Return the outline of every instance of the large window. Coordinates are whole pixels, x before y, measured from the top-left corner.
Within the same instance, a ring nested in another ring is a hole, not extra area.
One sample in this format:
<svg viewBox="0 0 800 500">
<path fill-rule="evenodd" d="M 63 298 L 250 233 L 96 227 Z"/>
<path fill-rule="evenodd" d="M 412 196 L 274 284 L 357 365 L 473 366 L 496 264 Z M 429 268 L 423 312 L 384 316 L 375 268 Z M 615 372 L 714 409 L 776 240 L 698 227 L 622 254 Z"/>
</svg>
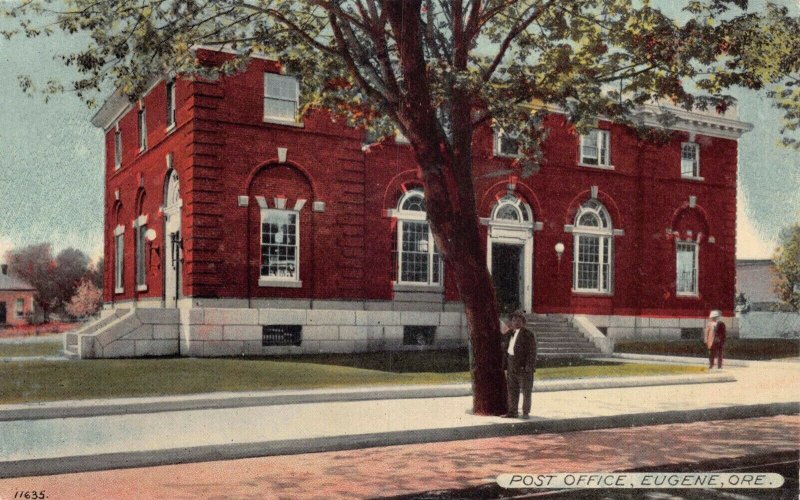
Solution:
<svg viewBox="0 0 800 500">
<path fill-rule="evenodd" d="M 272 209 L 262 209 L 261 232 L 261 280 L 270 281 L 288 281 L 299 282 L 299 235 L 300 228 L 299 213 L 295 211 Z"/>
<path fill-rule="evenodd" d="M 415 189 L 407 192 L 402 196 L 398 206 L 397 243 L 398 253 L 398 283 L 430 285 L 436 285 L 441 284 L 442 268 L 441 258 L 435 246 L 432 234 L 426 219 L 426 210 L 423 191 Z"/>
<path fill-rule="evenodd" d="M 676 293 L 679 295 L 698 295 L 698 247 L 696 243 L 692 242 L 677 242 L 676 247 Z"/>
<path fill-rule="evenodd" d="M 290 122 L 296 122 L 298 106 L 299 88 L 297 79 L 293 77 L 271 73 L 265 73 L 264 84 L 264 120 L 274 120 Z"/>
<path fill-rule="evenodd" d="M 135 258 L 136 272 L 136 287 L 137 291 L 147 291 L 147 285 L 146 250 L 146 239 L 145 235 L 147 230 L 146 217 L 141 215 L 134 223 L 135 235 L 135 248 L 136 254 Z"/>
<path fill-rule="evenodd" d="M 583 165 L 598 166 L 610 166 L 610 132 L 605 130 L 594 129 L 583 135 L 581 135 L 580 140 L 579 162 Z"/>
<path fill-rule="evenodd" d="M 700 178 L 699 159 L 699 145 L 696 143 L 682 143 L 681 148 L 681 176 L 687 178 Z"/>
<path fill-rule="evenodd" d="M 167 100 L 166 113 L 166 118 L 167 128 L 175 127 L 176 119 L 176 109 L 175 86 L 175 81 L 168 81 L 166 84 L 166 96 Z"/>
<path fill-rule="evenodd" d="M 115 241 L 114 260 L 114 268 L 115 274 L 114 273 L 115 293 L 122 293 L 124 290 L 123 274 L 124 264 L 124 227 L 120 226 L 115 232 L 114 243 Z"/>
<path fill-rule="evenodd" d="M 140 150 L 143 151 L 147 149 L 147 136 L 146 115 L 146 111 L 143 106 L 138 113 L 138 133 Z"/>
<path fill-rule="evenodd" d="M 592 199 L 583 204 L 577 213 L 573 230 L 574 236 L 574 280 L 573 287 L 575 291 L 587 292 L 610 293 L 612 289 L 613 267 L 612 249 L 613 243 L 613 229 L 610 217 L 604 206 L 597 199 Z"/>
</svg>

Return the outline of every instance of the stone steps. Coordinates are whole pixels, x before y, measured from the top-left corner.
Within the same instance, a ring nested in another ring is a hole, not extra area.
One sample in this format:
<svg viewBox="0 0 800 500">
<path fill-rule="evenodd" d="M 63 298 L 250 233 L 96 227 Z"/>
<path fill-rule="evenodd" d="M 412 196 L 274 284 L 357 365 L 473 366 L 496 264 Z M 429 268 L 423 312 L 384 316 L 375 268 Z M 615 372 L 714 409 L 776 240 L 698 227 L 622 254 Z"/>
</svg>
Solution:
<svg viewBox="0 0 800 500">
<path fill-rule="evenodd" d="M 535 315 L 527 315 L 526 326 L 535 333 L 537 340 L 537 355 L 544 358 L 567 357 L 573 357 L 578 358 L 596 356 L 603 353 L 593 343 L 577 330 L 568 317 L 557 315 Z"/>
</svg>

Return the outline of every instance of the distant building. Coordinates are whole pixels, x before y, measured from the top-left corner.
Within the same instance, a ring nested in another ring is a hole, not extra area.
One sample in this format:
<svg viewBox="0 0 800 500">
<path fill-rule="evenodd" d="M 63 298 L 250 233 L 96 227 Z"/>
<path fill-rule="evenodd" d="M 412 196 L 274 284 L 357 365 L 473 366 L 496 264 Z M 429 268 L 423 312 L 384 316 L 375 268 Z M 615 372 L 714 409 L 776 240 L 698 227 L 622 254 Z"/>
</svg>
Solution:
<svg viewBox="0 0 800 500">
<path fill-rule="evenodd" d="M 737 297 L 743 297 L 744 303 L 738 298 L 737 309 L 745 307 L 751 312 L 762 311 L 773 311 L 775 306 L 780 300 L 775 287 L 775 269 L 773 261 L 769 259 L 757 259 L 753 260 L 736 260 L 736 285 Z"/>
<path fill-rule="evenodd" d="M 0 327 L 5 326 L 14 326 L 27 324 L 29 318 L 33 314 L 34 308 L 34 298 L 35 288 L 29 284 L 22 280 L 8 275 L 8 267 L 5 263 L 0 266 Z"/>
<path fill-rule="evenodd" d="M 743 338 L 800 338 L 800 313 L 781 311 L 779 307 L 780 298 L 775 288 L 776 275 L 773 261 L 768 259 L 757 260 L 737 260 L 736 291 L 736 311 L 738 322 L 739 336 Z"/>
<path fill-rule="evenodd" d="M 466 344 L 466 326 L 456 286 L 430 235 L 419 169 L 410 146 L 401 137 L 365 148 L 365 134 L 319 110 L 299 117 L 299 82 L 273 61 L 256 58 L 243 73 L 214 80 L 156 79 L 140 101 L 131 104 L 120 92 L 112 95 L 91 121 L 105 131 L 105 315 L 94 336 L 91 329 L 68 338 L 72 351 L 84 357 L 174 354 L 197 356 L 307 352 L 341 352 Z M 544 161 L 540 171 L 527 179 L 514 174 L 497 177 L 496 171 L 512 170 L 519 151 L 514 140 L 487 124 L 475 132 L 472 152 L 477 203 L 487 257 L 501 309 L 583 317 L 609 337 L 681 338 L 684 329 L 701 329 L 710 309 L 721 309 L 727 322 L 734 317 L 735 244 L 738 138 L 753 127 L 735 117 L 677 110 L 673 138 L 665 143 L 647 142 L 629 127 L 602 119 L 586 135 L 579 135 L 557 110 L 545 119 L 549 134 L 543 145 Z M 215 65 L 230 56 L 220 52 L 197 50 L 199 61 Z M 656 109 L 643 108 L 643 118 L 654 125 Z"/>
</svg>

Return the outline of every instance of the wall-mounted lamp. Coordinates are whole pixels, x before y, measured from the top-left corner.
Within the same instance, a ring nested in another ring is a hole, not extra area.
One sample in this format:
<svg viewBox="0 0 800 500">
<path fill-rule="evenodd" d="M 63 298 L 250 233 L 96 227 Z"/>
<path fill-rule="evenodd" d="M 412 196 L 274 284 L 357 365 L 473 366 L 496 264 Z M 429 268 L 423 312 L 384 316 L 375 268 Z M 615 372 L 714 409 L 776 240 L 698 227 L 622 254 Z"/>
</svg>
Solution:
<svg viewBox="0 0 800 500">
<path fill-rule="evenodd" d="M 151 243 L 156 239 L 156 231 L 151 228 L 146 230 L 144 235 L 146 240 Z"/>
<path fill-rule="evenodd" d="M 560 272 L 560 264 L 565 248 L 564 244 L 561 242 L 557 242 L 559 243 L 556 243 L 554 248 L 556 252 L 558 261 L 558 269 Z"/>
<path fill-rule="evenodd" d="M 156 259 L 149 259 L 150 263 L 155 262 L 157 267 L 160 267 L 160 246 L 152 244 L 156 240 L 157 234 L 155 230 L 150 228 L 145 231 L 144 236 L 145 240 L 149 247 L 150 251 L 155 253 L 157 257 Z"/>
</svg>

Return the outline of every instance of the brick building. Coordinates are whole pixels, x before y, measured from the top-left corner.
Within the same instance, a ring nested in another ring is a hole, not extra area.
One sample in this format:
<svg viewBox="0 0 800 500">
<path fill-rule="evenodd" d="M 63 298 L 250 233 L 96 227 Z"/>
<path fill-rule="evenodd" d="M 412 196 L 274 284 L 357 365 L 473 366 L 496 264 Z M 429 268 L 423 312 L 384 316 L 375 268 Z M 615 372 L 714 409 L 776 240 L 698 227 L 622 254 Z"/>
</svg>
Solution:
<svg viewBox="0 0 800 500">
<path fill-rule="evenodd" d="M 28 318 L 34 313 L 34 297 L 35 291 L 34 287 L 24 281 L 8 275 L 8 267 L 5 263 L 0 266 L 0 327 L 7 326 L 18 326 L 28 324 Z"/>
<path fill-rule="evenodd" d="M 425 203 L 412 150 L 399 139 L 365 147 L 365 136 L 319 111 L 298 117 L 299 84 L 271 61 L 255 59 L 243 73 L 214 81 L 158 80 L 137 104 L 114 93 L 92 120 L 106 132 L 105 319 L 68 340 L 80 356 L 155 355 L 161 354 L 208 355 L 396 349 L 408 344 L 462 345 L 467 338 L 456 288 L 435 249 L 425 217 Z M 600 119 L 590 133 L 580 137 L 557 111 L 546 118 L 550 133 L 543 147 L 545 160 L 539 172 L 527 178 L 490 175 L 510 166 L 517 152 L 513 141 L 486 127 L 476 132 L 473 149 L 477 197 L 488 259 L 502 308 L 566 316 L 594 334 L 609 338 L 640 336 L 680 338 L 681 328 L 698 328 L 711 308 L 732 319 L 735 279 L 735 228 L 738 137 L 752 126 L 733 117 L 677 110 L 674 138 L 662 145 L 644 141 L 632 129 Z M 226 55 L 198 49 L 197 56 L 212 64 Z"/>
</svg>

